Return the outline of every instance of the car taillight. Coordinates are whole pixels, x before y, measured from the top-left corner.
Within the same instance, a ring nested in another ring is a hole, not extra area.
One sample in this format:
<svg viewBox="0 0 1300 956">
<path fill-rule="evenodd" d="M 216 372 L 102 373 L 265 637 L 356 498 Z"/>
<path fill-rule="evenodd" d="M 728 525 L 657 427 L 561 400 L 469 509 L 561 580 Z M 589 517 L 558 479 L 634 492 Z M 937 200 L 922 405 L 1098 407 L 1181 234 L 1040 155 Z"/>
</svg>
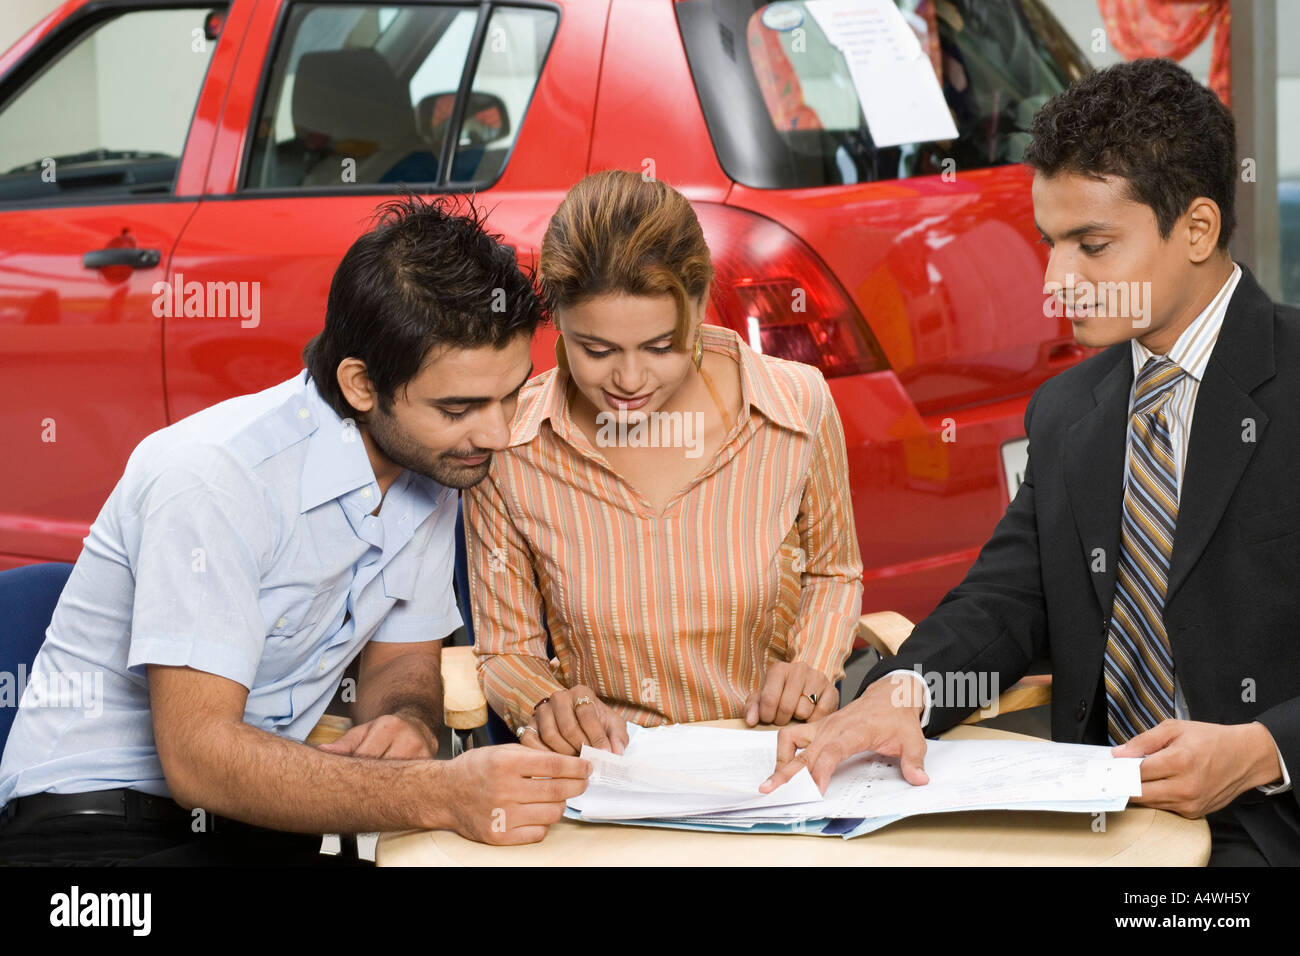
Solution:
<svg viewBox="0 0 1300 956">
<path fill-rule="evenodd" d="M 710 319 L 739 333 L 757 351 L 817 366 L 827 378 L 886 370 L 889 362 L 861 314 L 820 259 L 799 238 L 778 223 L 746 211 L 701 202 L 695 208 L 711 252 L 715 275 L 710 305 Z"/>
</svg>

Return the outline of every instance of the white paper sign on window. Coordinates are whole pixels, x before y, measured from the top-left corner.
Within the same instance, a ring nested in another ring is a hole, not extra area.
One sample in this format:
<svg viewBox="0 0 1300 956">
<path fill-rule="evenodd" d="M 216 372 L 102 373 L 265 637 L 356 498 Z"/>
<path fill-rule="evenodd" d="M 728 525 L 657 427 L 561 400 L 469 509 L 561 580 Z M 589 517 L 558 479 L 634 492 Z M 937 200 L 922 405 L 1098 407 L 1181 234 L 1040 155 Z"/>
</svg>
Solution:
<svg viewBox="0 0 1300 956">
<path fill-rule="evenodd" d="M 893 0 L 807 0 L 805 6 L 830 42 L 844 55 L 874 143 L 880 147 L 957 138 L 957 133 L 930 60 Z"/>
</svg>

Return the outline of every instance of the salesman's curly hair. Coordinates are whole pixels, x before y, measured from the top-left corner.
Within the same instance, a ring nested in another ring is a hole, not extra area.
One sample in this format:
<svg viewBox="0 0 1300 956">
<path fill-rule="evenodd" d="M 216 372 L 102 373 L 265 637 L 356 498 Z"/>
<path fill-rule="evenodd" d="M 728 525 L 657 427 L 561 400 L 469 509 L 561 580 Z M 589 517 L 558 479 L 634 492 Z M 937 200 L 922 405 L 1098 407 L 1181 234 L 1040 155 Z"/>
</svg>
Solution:
<svg viewBox="0 0 1300 956">
<path fill-rule="evenodd" d="M 1033 119 L 1024 162 L 1049 177 L 1063 171 L 1094 177 L 1116 176 L 1127 180 L 1130 198 L 1153 209 L 1161 237 L 1167 240 L 1175 223 L 1196 197 L 1207 197 L 1217 204 L 1222 218 L 1218 246 L 1226 249 L 1236 223 L 1234 196 L 1236 181 L 1235 124 L 1231 113 L 1211 90 L 1196 81 L 1187 71 L 1169 59 L 1139 59 L 1090 73 L 1050 100 Z"/>
</svg>

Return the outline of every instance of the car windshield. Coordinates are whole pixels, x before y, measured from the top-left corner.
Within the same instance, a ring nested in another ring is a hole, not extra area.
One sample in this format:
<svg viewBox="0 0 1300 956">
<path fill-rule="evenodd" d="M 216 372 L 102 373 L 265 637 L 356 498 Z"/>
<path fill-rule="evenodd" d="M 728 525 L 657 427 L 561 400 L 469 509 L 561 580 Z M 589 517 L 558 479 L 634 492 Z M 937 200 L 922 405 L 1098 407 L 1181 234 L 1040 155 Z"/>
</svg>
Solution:
<svg viewBox="0 0 1300 956">
<path fill-rule="evenodd" d="M 829 40 L 818 17 L 839 6 L 856 13 L 867 8 L 835 0 L 812 9 L 803 2 L 764 3 L 758 0 L 683 0 L 676 8 L 687 55 L 713 142 L 723 168 L 735 181 L 757 188 L 793 188 L 839 185 L 1017 163 L 1027 143 L 1029 121 L 1046 100 L 1090 69 L 1084 56 L 1037 0 L 897 0 L 898 11 L 931 65 L 957 133 L 956 139 L 878 146 L 851 69 L 841 48 Z"/>
</svg>

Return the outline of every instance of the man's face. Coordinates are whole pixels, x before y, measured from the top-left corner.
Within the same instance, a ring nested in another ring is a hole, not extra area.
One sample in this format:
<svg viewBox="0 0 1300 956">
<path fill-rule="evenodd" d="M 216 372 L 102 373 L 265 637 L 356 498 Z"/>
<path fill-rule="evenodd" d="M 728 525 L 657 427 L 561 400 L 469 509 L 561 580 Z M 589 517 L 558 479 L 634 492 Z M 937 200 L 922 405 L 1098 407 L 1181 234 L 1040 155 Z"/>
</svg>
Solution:
<svg viewBox="0 0 1300 956">
<path fill-rule="evenodd" d="M 492 452 L 507 448 L 519 391 L 532 372 L 529 336 L 520 334 L 501 350 L 488 347 L 469 349 L 446 347 L 431 352 L 417 376 L 395 391 L 393 407 L 386 413 L 377 405 L 369 411 L 363 431 L 369 446 L 393 464 L 432 478 L 447 487 L 468 488 L 482 480 L 489 473 Z"/>
<path fill-rule="evenodd" d="M 1159 332 L 1181 316 L 1194 294 L 1185 222 L 1178 220 L 1168 239 L 1161 239 L 1153 209 L 1128 197 L 1125 180 L 1114 176 L 1101 180 L 1065 171 L 1049 177 L 1039 172 L 1034 176 L 1032 192 L 1036 225 L 1051 250 L 1045 276 L 1045 289 L 1060 301 L 1047 303 L 1071 321 L 1076 341 L 1087 347 L 1104 347 L 1137 337 L 1146 344 L 1163 338 Z"/>
</svg>

